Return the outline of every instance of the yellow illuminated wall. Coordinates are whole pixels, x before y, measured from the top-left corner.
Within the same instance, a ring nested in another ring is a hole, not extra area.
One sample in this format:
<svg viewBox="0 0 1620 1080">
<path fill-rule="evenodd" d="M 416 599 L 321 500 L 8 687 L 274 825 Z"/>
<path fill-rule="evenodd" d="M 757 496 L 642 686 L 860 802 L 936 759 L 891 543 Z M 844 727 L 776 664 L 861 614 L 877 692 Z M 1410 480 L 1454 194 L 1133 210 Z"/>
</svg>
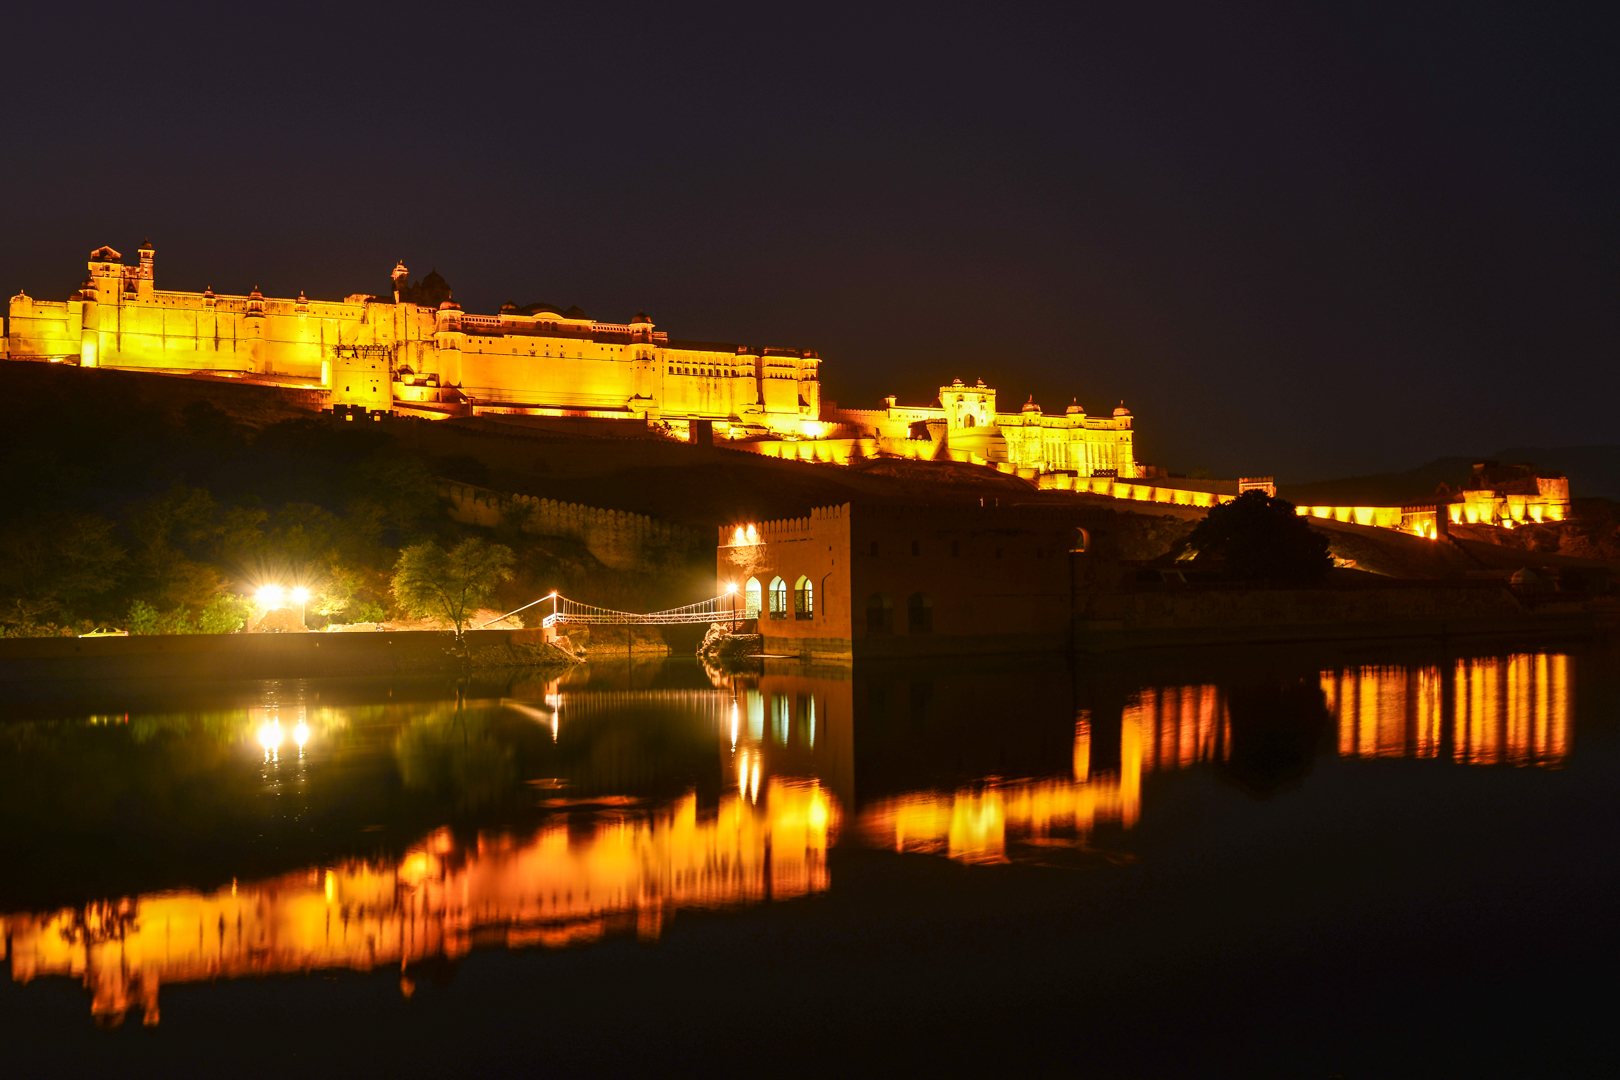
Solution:
<svg viewBox="0 0 1620 1080">
<path fill-rule="evenodd" d="M 256 289 L 246 296 L 156 290 L 154 251 L 146 245 L 133 266 L 111 247 L 92 252 L 85 284 L 66 301 L 41 301 L 20 293 L 10 300 L 7 342 L 12 359 L 67 359 L 85 366 L 271 377 L 329 389 L 336 404 L 376 408 L 376 392 L 364 393 L 333 366 L 354 368 L 352 347 L 379 346 L 387 351 L 391 405 L 431 417 L 455 411 L 598 415 L 631 419 L 708 419 L 744 431 L 797 433 L 820 414 L 819 358 L 814 352 L 672 341 L 644 316 L 619 325 L 554 313 L 481 315 L 465 313 L 451 301 L 438 309 L 355 293 L 341 302 L 265 297 Z"/>
</svg>

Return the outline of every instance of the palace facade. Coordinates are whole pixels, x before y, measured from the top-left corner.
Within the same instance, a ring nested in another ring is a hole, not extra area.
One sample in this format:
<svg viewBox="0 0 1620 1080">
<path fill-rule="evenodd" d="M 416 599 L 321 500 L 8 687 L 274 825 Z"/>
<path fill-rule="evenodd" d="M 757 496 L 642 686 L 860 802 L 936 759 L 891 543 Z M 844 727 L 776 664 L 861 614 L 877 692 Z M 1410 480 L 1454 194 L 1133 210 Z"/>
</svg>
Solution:
<svg viewBox="0 0 1620 1080">
<path fill-rule="evenodd" d="M 1122 404 L 1106 415 L 1088 415 L 1078 402 L 1049 415 L 1031 400 L 1014 411 L 998 411 L 996 389 L 955 379 L 930 406 L 899 406 L 893 397 L 879 410 L 822 409 L 817 352 L 672 338 L 642 312 L 623 324 L 595 321 L 577 308 L 505 306 L 494 316 L 464 312 L 436 273 L 413 283 L 403 262 L 393 269 L 391 297 L 355 293 L 340 301 L 266 297 L 256 288 L 246 296 L 156 289 L 154 247 L 147 241 L 131 265 L 111 246 L 91 252 L 85 282 L 65 300 L 40 300 L 21 293 L 11 298 L 4 345 L 10 358 L 187 375 L 244 378 L 326 391 L 329 409 L 351 415 L 407 414 L 433 418 L 498 413 L 619 419 L 690 433 L 696 420 L 742 448 L 780 457 L 846 462 L 853 457 L 887 454 L 990 465 L 1032 477 L 1043 474 L 1130 479 L 1143 475 L 1134 455 L 1131 413 Z"/>
<path fill-rule="evenodd" d="M 1135 478 L 1141 474 L 1134 452 L 1131 412 L 1122 403 L 1108 415 L 1092 416 L 1075 400 L 1061 413 L 1047 414 L 1032 398 L 1015 411 L 998 410 L 997 391 L 979 380 L 971 387 L 959 379 L 940 388 L 936 405 L 900 406 L 896 397 L 887 398 L 883 410 L 848 410 L 829 403 L 822 413 L 826 439 L 870 440 L 877 451 L 933 460 L 945 458 L 994 465 L 1029 475 L 1068 473 L 1082 478 L 1103 477 Z"/>
<path fill-rule="evenodd" d="M 86 282 L 65 301 L 37 300 L 22 293 L 10 299 L 7 344 L 12 359 L 62 360 L 97 367 L 271 379 L 326 389 L 334 409 L 439 416 L 494 412 L 601 417 L 684 425 L 706 419 L 724 434 L 797 434 L 820 414 L 819 356 L 812 351 L 672 339 L 641 312 L 625 324 L 600 322 L 574 307 L 563 312 L 543 304 L 485 316 L 465 312 L 449 297 L 434 305 L 400 296 L 408 270 L 397 265 L 391 299 L 356 293 L 339 302 L 265 297 L 256 289 L 246 296 L 158 290 L 155 284 L 155 250 L 146 242 L 131 266 L 110 246 L 91 252 Z"/>
</svg>

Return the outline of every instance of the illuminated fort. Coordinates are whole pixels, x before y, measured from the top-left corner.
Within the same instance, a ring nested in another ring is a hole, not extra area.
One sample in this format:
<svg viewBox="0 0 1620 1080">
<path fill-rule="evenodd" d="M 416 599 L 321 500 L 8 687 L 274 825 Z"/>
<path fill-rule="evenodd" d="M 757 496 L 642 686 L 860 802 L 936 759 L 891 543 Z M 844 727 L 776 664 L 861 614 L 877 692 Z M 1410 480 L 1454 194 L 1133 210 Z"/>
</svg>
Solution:
<svg viewBox="0 0 1620 1080">
<path fill-rule="evenodd" d="M 821 399 L 820 358 L 815 351 L 672 338 L 642 312 L 625 323 L 601 322 L 575 307 L 505 305 L 492 316 L 464 312 L 436 272 L 414 282 L 398 263 L 387 295 L 355 293 L 340 301 L 223 294 L 157 290 L 154 247 L 147 241 L 131 265 L 111 246 L 91 251 L 86 279 L 65 301 L 12 296 L 0 355 L 15 359 L 262 382 L 314 391 L 329 410 L 351 418 L 409 415 L 436 419 L 494 413 L 615 420 L 696 440 L 710 432 L 743 449 L 778 458 L 839 464 L 882 456 L 978 465 L 1021 477 L 1043 489 L 1192 507 L 1210 508 L 1254 487 L 1276 492 L 1270 477 L 1217 481 L 1173 477 L 1136 459 L 1132 413 L 1123 403 L 1094 416 L 1075 399 L 1060 412 L 1047 412 L 1032 399 L 1006 410 L 993 387 L 956 379 L 940 387 L 934 403 L 903 406 L 891 395 L 880 409 L 847 409 Z M 1320 519 L 1398 529 L 1433 538 L 1449 524 L 1513 525 L 1564 520 L 1570 505 L 1567 479 L 1534 476 L 1477 477 L 1470 488 L 1435 506 L 1301 506 L 1300 513 Z"/>
<path fill-rule="evenodd" d="M 623 324 L 596 321 L 577 308 L 507 305 L 491 316 L 464 312 L 436 273 L 416 283 L 402 262 L 393 269 L 391 295 L 352 294 L 341 301 L 290 298 L 158 290 L 154 247 L 147 241 L 132 264 L 106 245 L 91 252 L 84 284 L 64 301 L 35 299 L 22 292 L 10 299 L 6 344 L 10 358 L 74 362 L 79 366 L 254 379 L 320 390 L 335 411 L 360 415 L 406 414 L 433 418 L 498 413 L 618 419 L 690 431 L 693 420 L 707 422 L 721 437 L 764 439 L 751 449 L 788 457 L 771 435 L 804 443 L 813 458 L 847 460 L 852 452 L 945 455 L 1029 470 L 1136 476 L 1130 413 L 1121 407 L 1102 417 L 1087 416 L 1078 404 L 1048 416 L 1031 401 L 1012 413 L 997 411 L 996 391 L 982 384 L 944 386 L 937 406 L 875 410 L 823 410 L 817 352 L 672 338 L 642 312 Z"/>
</svg>

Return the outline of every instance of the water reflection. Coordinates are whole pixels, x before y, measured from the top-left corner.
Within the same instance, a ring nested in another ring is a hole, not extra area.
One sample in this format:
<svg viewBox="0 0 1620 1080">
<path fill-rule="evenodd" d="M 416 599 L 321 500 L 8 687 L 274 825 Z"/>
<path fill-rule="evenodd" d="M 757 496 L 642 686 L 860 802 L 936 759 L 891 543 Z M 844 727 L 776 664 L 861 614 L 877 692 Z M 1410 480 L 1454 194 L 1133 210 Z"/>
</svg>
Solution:
<svg viewBox="0 0 1620 1080">
<path fill-rule="evenodd" d="M 1571 710 L 1571 659 L 1568 655 L 1542 653 L 1462 659 L 1451 664 L 1416 667 L 1367 666 L 1322 673 L 1322 685 L 1337 726 L 1339 754 L 1346 757 L 1447 757 L 1466 764 L 1560 767 L 1569 753 Z"/>
<path fill-rule="evenodd" d="M 268 685 L 250 702 L 183 712 L 97 710 L 93 715 L 0 726 L 0 819 L 14 835 L 44 837 L 17 862 L 11 915 L 0 915 L 0 948 L 18 982 L 55 974 L 83 980 L 96 1017 L 115 1024 L 133 1007 L 155 1024 L 161 985 L 244 975 L 398 967 L 407 994 L 415 966 L 456 959 L 476 947 L 565 947 L 624 932 L 655 940 L 673 912 L 790 899 L 830 889 L 827 853 L 845 819 L 849 841 L 898 852 L 935 854 L 964 862 L 1119 860 L 1156 789 L 1207 766 L 1261 795 L 1303 778 L 1320 752 L 1352 759 L 1406 757 L 1469 765 L 1560 766 L 1570 753 L 1574 672 L 1568 655 L 1529 653 L 1438 662 L 1295 669 L 1292 673 L 1151 680 L 1111 671 L 1082 680 L 1061 666 L 1008 672 L 915 668 L 871 673 L 785 664 L 742 675 L 675 666 L 650 681 L 606 668 L 560 680 L 394 690 Z M 62 885 L 39 865 L 101 867 L 56 903 Z M 163 840 L 116 861 L 126 835 Z M 129 806 L 159 807 L 131 826 Z"/>
<path fill-rule="evenodd" d="M 13 979 L 24 982 L 43 974 L 81 978 L 92 994 L 92 1014 L 105 1023 L 120 1023 L 130 1007 L 140 1007 L 146 1024 L 159 1022 L 158 988 L 169 983 L 342 968 L 367 970 L 462 957 L 475 946 L 557 947 L 594 941 L 619 930 L 655 940 L 667 916 L 681 908 L 709 908 L 793 897 L 827 889 L 826 851 L 838 809 L 816 782 L 769 782 L 762 796 L 728 795 L 711 815 L 700 814 L 695 792 L 654 813 L 601 811 L 587 822 L 557 821 L 525 837 L 489 836 L 464 844 L 443 829 L 392 862 L 352 861 L 214 891 L 158 893 L 40 914 L 0 918 L 0 930 L 10 942 Z"/>
<path fill-rule="evenodd" d="M 1121 723 L 1119 772 L 1093 776 L 1091 772 L 1091 720 L 1083 717 L 1075 726 L 1072 778 L 1004 782 L 992 777 L 949 793 L 913 792 L 870 804 L 861 813 L 861 830 L 868 842 L 903 852 L 939 854 L 967 863 L 1008 862 L 1008 843 L 1044 847 L 1060 845 L 1084 848 L 1090 833 L 1099 822 L 1112 821 L 1129 828 L 1140 814 L 1143 741 L 1140 717 L 1128 716 Z"/>
</svg>

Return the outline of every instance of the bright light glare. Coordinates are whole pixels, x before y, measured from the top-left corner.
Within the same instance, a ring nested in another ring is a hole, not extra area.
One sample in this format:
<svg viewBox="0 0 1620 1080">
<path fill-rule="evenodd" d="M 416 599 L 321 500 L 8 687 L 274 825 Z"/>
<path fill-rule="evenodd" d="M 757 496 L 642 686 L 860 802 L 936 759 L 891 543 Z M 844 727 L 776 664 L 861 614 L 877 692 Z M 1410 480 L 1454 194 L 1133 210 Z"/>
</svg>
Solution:
<svg viewBox="0 0 1620 1080">
<path fill-rule="evenodd" d="M 266 610 L 270 610 L 280 607 L 283 599 L 283 590 L 279 585 L 269 584 L 260 587 L 256 594 L 259 605 Z"/>
<path fill-rule="evenodd" d="M 308 738 L 309 732 L 306 722 L 300 721 L 295 727 L 293 731 L 293 738 L 300 751 L 303 748 Z"/>
<path fill-rule="evenodd" d="M 726 590 L 727 594 L 735 594 L 737 591 L 737 587 L 735 583 L 728 583 Z"/>
<path fill-rule="evenodd" d="M 282 733 L 279 721 L 270 721 L 260 726 L 258 733 L 259 742 L 266 751 L 276 749 L 282 741 Z"/>
<path fill-rule="evenodd" d="M 303 604 L 308 600 L 310 593 L 305 587 L 297 587 L 292 590 L 291 595 L 291 600 L 296 603 Z"/>
</svg>

